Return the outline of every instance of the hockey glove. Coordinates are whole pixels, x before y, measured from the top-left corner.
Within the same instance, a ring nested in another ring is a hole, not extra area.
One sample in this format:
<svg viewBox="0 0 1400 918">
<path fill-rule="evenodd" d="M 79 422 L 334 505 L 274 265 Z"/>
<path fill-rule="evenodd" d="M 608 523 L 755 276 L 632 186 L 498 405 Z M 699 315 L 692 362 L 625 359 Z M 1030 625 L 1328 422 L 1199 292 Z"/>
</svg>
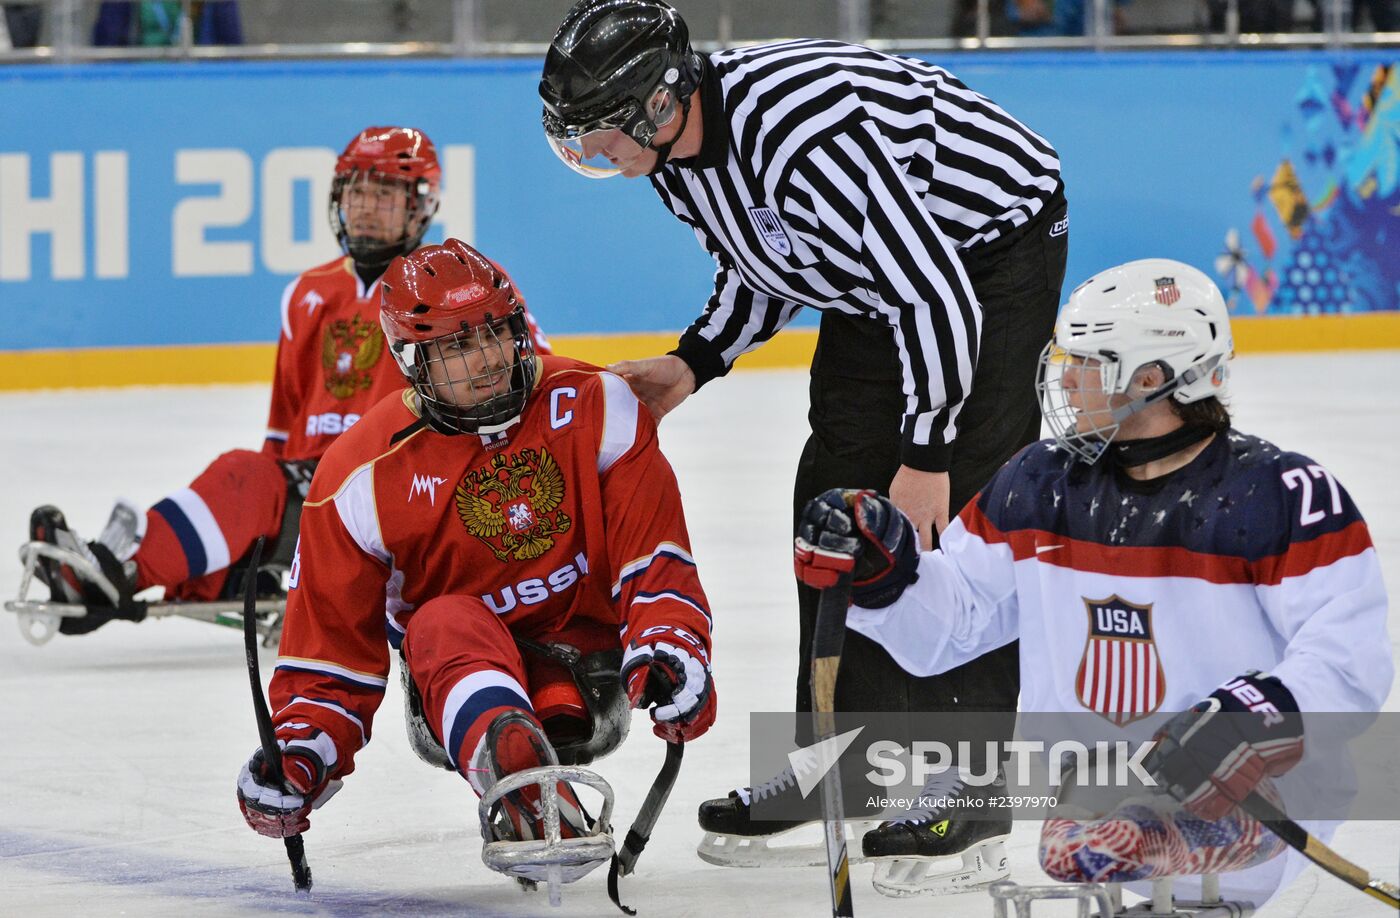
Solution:
<svg viewBox="0 0 1400 918">
<path fill-rule="evenodd" d="M 804 509 L 794 549 L 796 574 L 801 581 L 819 589 L 834 585 L 840 572 L 853 571 L 852 599 L 855 604 L 867 608 L 883 608 L 897 600 L 907 586 L 917 580 L 918 545 L 912 524 L 888 499 L 870 490 L 831 489 L 809 502 Z"/>
<path fill-rule="evenodd" d="M 1221 818 L 1249 795 L 1265 778 L 1284 774 L 1300 760 L 1303 750 L 1303 723 L 1294 697 L 1278 678 L 1253 670 L 1221 686 L 1204 700 L 1171 719 L 1156 736 L 1157 743 L 1143 762 L 1151 776 L 1194 814 L 1207 821 Z"/>
<path fill-rule="evenodd" d="M 239 773 L 237 792 L 239 806 L 248 825 L 260 834 L 271 837 L 289 837 L 309 830 L 309 812 L 320 806 L 340 789 L 341 782 L 328 777 L 337 762 L 336 748 L 329 735 L 306 724 L 287 724 L 278 729 L 284 779 L 280 786 L 271 779 L 262 749 L 257 749 Z"/>
<path fill-rule="evenodd" d="M 621 674 L 632 707 L 650 707 L 656 736 L 671 742 L 694 740 L 705 733 L 714 722 L 716 714 L 716 693 L 708 662 L 708 651 L 699 638 L 682 629 L 666 625 L 648 627 L 630 641 L 624 653 Z"/>
</svg>

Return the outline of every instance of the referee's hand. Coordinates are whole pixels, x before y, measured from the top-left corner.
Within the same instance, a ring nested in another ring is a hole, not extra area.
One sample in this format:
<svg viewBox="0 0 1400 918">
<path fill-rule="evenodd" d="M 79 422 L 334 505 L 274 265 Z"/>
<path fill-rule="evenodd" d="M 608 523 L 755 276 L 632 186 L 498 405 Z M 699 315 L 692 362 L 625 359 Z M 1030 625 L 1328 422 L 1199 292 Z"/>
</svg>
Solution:
<svg viewBox="0 0 1400 918">
<path fill-rule="evenodd" d="M 938 546 L 937 536 L 948 524 L 950 491 L 949 476 L 947 472 L 929 472 L 917 470 L 907 466 L 901 466 L 889 486 L 890 501 L 909 518 L 918 531 L 921 551 Z"/>
<path fill-rule="evenodd" d="M 657 423 L 695 391 L 695 376 L 689 366 L 680 358 L 674 355 L 665 355 L 658 357 L 620 361 L 609 365 L 607 369 L 621 377 L 627 382 L 636 396 L 648 409 Z"/>
</svg>

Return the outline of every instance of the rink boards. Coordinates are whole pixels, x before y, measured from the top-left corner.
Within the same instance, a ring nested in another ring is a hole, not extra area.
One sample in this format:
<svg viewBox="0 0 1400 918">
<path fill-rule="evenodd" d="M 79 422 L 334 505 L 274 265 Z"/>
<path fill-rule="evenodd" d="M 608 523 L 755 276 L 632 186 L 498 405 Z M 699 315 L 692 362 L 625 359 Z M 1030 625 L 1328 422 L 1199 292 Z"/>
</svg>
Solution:
<svg viewBox="0 0 1400 918">
<path fill-rule="evenodd" d="M 580 356 L 598 360 L 665 349 L 699 311 L 709 292 L 713 265 L 643 182 L 583 180 L 557 163 L 542 137 L 536 91 L 538 60 L 84 65 L 8 68 L 0 78 L 0 112 L 26 129 L 0 140 L 0 388 L 266 379 L 281 290 L 297 272 L 337 254 L 324 211 L 336 149 L 367 123 L 405 123 L 424 128 L 437 143 L 444 162 L 444 202 L 431 241 L 446 232 L 470 240 L 509 267 L 547 332 Z M 1243 350 L 1400 346 L 1400 184 L 1391 147 L 1400 125 L 1400 72 L 1393 53 L 1271 52 L 946 55 L 937 60 L 1051 140 L 1061 153 L 1071 209 L 1071 252 L 1066 289 L 1102 267 L 1149 254 L 1182 259 L 1212 273 L 1234 303 Z M 810 351 L 812 318 L 802 317 L 806 330 L 749 358 L 749 364 L 800 365 Z"/>
</svg>

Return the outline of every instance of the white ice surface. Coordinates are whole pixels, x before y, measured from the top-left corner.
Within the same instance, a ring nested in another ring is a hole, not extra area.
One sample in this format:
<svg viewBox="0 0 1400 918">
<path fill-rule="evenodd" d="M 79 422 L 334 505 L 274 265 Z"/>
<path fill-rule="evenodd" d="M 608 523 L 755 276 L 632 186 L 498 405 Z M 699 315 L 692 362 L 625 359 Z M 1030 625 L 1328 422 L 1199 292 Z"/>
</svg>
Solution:
<svg viewBox="0 0 1400 918">
<path fill-rule="evenodd" d="M 234 775 L 257 742 L 239 631 L 183 620 L 111 624 L 91 635 L 33 647 L 21 640 L 8 613 L 0 617 L 0 915 L 245 915 L 271 913 L 346 915 L 618 915 L 607 898 L 602 870 L 566 890 L 562 910 L 551 910 L 543 894 L 527 895 L 480 863 L 474 797 L 462 779 L 419 765 L 404 740 L 397 686 L 391 682 L 375 736 L 344 791 L 315 816 L 305 843 L 317 885 L 311 901 L 295 898 L 282 846 L 245 828 L 234 799 Z M 802 372 L 755 372 L 717 381 L 663 423 L 661 439 L 680 479 L 696 555 L 714 611 L 720 722 L 688 751 L 679 781 L 635 876 L 622 881 L 623 898 L 645 916 L 819 916 L 829 912 L 823 869 L 724 870 L 696 859 L 696 805 L 747 780 L 747 713 L 788 708 L 796 664 L 796 617 L 788 544 L 792 473 L 805 435 L 806 379 Z M 244 387 L 56 392 L 0 396 L 0 554 L 21 542 L 32 507 L 56 502 L 80 534 L 95 536 L 116 495 L 147 505 L 186 483 L 223 449 L 260 443 L 267 389 Z M 1236 362 L 1237 425 L 1323 462 L 1351 490 L 1370 523 L 1392 590 L 1400 584 L 1400 491 L 1394 484 L 1400 447 L 1399 353 L 1244 358 Z M 639 716 L 628 744 L 597 767 L 618 792 L 617 826 L 628 826 L 664 754 Z M 1386 914 L 1380 905 L 1312 868 L 1263 915 L 1357 916 Z M 860 915 L 989 916 L 992 905 L 985 893 L 891 901 L 871 890 L 868 865 L 851 871 Z M 1389 880 L 1400 874 L 1400 822 L 1345 825 L 1333 842 L 1338 851 Z M 1017 824 L 1010 846 L 1014 879 L 1035 883 L 1037 824 Z M 0 556 L 0 597 L 15 594 L 20 566 Z M 1400 613 L 1392 610 L 1392 650 L 1400 633 Z M 1070 914 L 1045 902 L 1036 915 Z"/>
</svg>

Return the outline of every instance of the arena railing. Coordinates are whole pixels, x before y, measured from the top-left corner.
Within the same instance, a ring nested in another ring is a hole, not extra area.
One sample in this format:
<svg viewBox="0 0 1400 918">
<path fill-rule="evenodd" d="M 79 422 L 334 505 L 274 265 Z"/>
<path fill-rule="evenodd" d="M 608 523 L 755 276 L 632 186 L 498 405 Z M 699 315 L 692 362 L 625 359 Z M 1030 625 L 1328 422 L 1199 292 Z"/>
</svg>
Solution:
<svg viewBox="0 0 1400 918">
<path fill-rule="evenodd" d="M 0 48 L 0 63 L 63 64 L 106 61 L 226 61 L 272 59 L 542 57 L 548 47 L 546 41 L 502 41 L 489 39 L 481 24 L 486 0 L 451 0 L 451 34 L 447 41 L 269 43 L 230 45 L 195 45 L 191 20 L 192 0 L 183 0 L 177 43 L 167 46 L 94 47 L 88 44 L 79 20 L 96 0 L 41 0 L 48 22 L 49 44 L 31 48 Z M 837 38 L 891 51 L 977 51 L 1054 50 L 1324 48 L 1400 46 L 1400 32 L 1359 32 L 1350 30 L 1352 0 L 1323 0 L 1323 32 L 1256 33 L 1240 31 L 1240 0 L 1226 0 L 1223 32 L 1115 35 L 1111 26 L 1113 0 L 1089 0 L 1085 36 L 1021 37 L 992 34 L 992 7 L 1006 0 L 976 0 L 975 35 L 967 37 L 915 36 L 896 38 L 871 34 L 871 10 L 876 0 L 836 0 Z M 697 38 L 695 45 L 703 51 L 790 36 L 771 35 L 760 38 L 733 39 L 731 3 L 721 0 L 717 38 Z"/>
</svg>

